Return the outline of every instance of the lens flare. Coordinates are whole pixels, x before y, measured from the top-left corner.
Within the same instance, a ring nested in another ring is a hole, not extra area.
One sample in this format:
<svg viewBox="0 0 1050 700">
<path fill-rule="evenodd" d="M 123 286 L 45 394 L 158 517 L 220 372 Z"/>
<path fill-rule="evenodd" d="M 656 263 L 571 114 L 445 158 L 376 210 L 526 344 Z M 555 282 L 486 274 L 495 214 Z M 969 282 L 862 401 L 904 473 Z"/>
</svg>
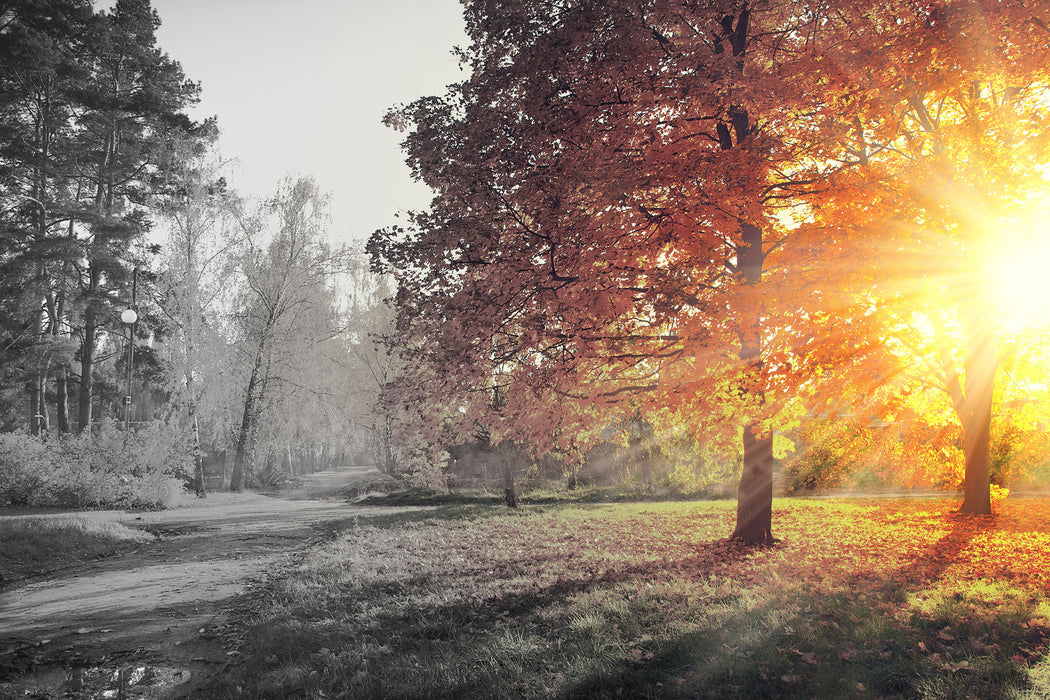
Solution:
<svg viewBox="0 0 1050 700">
<path fill-rule="evenodd" d="M 988 260 L 995 303 L 1000 315 L 1001 324 L 1008 332 L 1034 328 L 1050 327 L 1050 196 L 1031 208 L 996 242 Z"/>
</svg>

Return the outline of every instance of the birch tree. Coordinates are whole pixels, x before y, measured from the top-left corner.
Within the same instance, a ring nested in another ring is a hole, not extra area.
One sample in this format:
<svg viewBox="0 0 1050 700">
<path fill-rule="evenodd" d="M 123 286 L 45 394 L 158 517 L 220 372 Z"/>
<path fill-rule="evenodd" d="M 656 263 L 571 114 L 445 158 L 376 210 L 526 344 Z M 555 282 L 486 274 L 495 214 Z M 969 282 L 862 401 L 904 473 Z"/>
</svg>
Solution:
<svg viewBox="0 0 1050 700">
<path fill-rule="evenodd" d="M 347 266 L 342 250 L 333 250 L 326 240 L 328 220 L 327 198 L 310 179 L 283 181 L 275 195 L 251 215 L 240 214 L 239 225 L 248 243 L 238 265 L 243 280 L 238 321 L 240 337 L 237 346 L 244 380 L 239 423 L 235 432 L 235 457 L 230 489 L 241 490 L 246 483 L 264 409 L 281 395 L 282 386 L 295 382 L 296 373 L 302 371 L 300 363 L 309 364 L 309 356 L 303 357 L 302 350 L 338 335 L 339 330 L 332 328 L 330 309 L 325 302 L 335 294 L 331 288 L 336 274 Z M 286 412 L 279 418 L 290 421 L 291 416 Z"/>
</svg>

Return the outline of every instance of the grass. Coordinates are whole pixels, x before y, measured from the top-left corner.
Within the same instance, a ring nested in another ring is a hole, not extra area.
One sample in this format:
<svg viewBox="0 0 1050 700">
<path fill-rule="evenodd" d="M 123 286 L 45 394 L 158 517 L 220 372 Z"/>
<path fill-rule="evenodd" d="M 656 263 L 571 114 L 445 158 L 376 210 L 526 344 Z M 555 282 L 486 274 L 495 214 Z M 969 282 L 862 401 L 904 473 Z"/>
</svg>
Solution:
<svg viewBox="0 0 1050 700">
<path fill-rule="evenodd" d="M 581 486 L 571 490 L 548 485 L 523 489 L 519 494 L 519 503 L 523 505 L 561 505 L 587 503 L 622 503 L 711 500 L 722 498 L 725 494 L 703 491 L 684 492 L 664 486 L 649 487 L 629 485 L 607 486 Z M 504 503 L 504 493 L 482 489 L 460 489 L 450 492 L 440 492 L 417 489 L 404 489 L 397 481 L 383 484 L 373 485 L 349 494 L 350 500 L 363 505 L 394 506 L 473 505 L 499 505 Z"/>
<path fill-rule="evenodd" d="M 772 548 L 748 548 L 726 540 L 735 512 L 731 502 L 531 506 L 514 511 L 490 506 L 453 505 L 403 518 L 369 519 L 309 553 L 298 568 L 259 597 L 247 624 L 242 661 L 205 692 L 209 697 L 294 698 L 516 698 L 585 697 L 1050 698 L 1050 499 L 1011 499 L 994 518 L 963 518 L 954 514 L 956 500 L 818 500 L 776 501 L 773 527 L 783 542 Z"/>
<path fill-rule="evenodd" d="M 154 539 L 153 535 L 141 530 L 127 527 L 117 520 L 119 514 L 101 513 L 81 515 L 55 515 L 35 517 L 0 516 L 0 584 L 57 570 L 76 563 L 98 559 L 119 553 L 139 544 Z"/>
</svg>

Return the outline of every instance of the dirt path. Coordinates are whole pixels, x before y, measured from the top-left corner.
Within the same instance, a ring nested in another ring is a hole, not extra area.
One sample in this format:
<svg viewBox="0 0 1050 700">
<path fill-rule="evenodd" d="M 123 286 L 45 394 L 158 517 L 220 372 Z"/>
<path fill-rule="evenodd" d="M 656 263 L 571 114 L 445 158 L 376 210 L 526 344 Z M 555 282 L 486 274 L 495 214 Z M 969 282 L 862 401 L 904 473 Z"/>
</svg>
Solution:
<svg viewBox="0 0 1050 700">
<path fill-rule="evenodd" d="M 294 560 L 296 553 L 323 536 L 324 531 L 359 517 L 380 514 L 378 509 L 354 507 L 337 495 L 348 487 L 377 474 L 362 468 L 343 468 L 308 476 L 300 486 L 278 497 L 219 494 L 190 506 L 157 512 L 125 515 L 122 521 L 158 533 L 159 539 L 125 555 L 68 570 L 56 576 L 0 592 L 0 697 L 158 698 L 189 695 L 198 682 L 232 660 L 226 653 L 236 630 L 228 625 L 230 614 L 249 590 Z"/>
</svg>

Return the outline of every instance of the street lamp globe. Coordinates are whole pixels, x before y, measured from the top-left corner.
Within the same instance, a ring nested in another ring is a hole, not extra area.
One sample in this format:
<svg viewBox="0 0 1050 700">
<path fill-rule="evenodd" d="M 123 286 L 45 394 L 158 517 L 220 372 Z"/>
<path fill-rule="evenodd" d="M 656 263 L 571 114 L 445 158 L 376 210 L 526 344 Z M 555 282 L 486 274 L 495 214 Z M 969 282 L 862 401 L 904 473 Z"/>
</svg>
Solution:
<svg viewBox="0 0 1050 700">
<path fill-rule="evenodd" d="M 137 320 L 137 313 L 133 308 L 128 308 L 123 311 L 120 316 L 121 322 L 126 325 L 130 325 L 134 324 Z"/>
</svg>

